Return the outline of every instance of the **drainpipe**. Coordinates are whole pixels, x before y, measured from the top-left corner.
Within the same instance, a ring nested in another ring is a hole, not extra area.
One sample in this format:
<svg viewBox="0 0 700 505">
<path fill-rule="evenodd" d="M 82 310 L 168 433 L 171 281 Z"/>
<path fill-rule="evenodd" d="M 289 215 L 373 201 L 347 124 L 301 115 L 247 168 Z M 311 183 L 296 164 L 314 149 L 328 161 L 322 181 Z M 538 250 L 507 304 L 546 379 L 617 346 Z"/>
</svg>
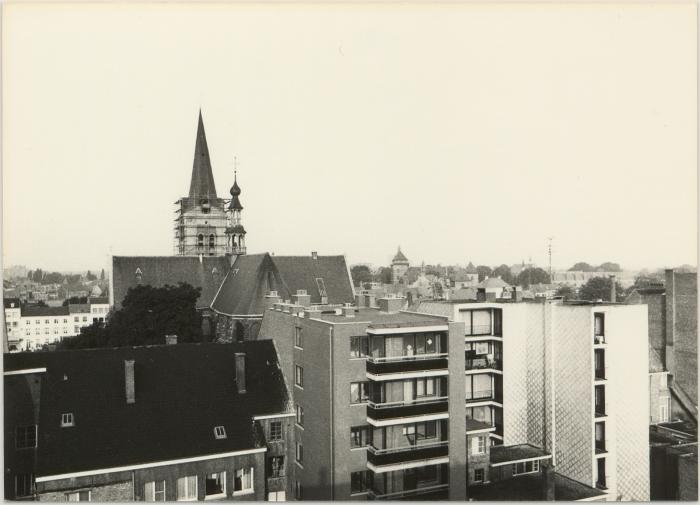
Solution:
<svg viewBox="0 0 700 505">
<path fill-rule="evenodd" d="M 330 459 L 331 463 L 330 468 L 331 497 L 331 501 L 335 500 L 334 491 L 335 474 L 334 453 L 334 436 L 333 429 L 335 425 L 334 418 L 334 372 L 333 361 L 334 339 L 334 328 L 331 324 L 329 331 L 330 340 L 329 351 L 329 364 L 330 386 L 331 395 L 330 408 L 330 445 L 329 443 L 330 451 Z"/>
</svg>

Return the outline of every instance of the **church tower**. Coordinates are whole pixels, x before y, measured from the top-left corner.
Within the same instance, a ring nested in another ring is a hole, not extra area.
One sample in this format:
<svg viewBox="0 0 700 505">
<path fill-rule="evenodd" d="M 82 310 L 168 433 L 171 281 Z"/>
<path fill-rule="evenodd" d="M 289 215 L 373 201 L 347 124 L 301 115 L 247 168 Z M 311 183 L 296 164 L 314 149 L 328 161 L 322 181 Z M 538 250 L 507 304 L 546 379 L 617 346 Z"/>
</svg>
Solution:
<svg viewBox="0 0 700 505">
<path fill-rule="evenodd" d="M 189 195 L 180 199 L 176 203 L 176 212 L 174 235 L 174 254 L 184 256 L 198 255 L 217 256 L 223 256 L 228 252 L 227 235 L 228 219 L 225 200 L 217 196 L 201 111 L 200 109 L 198 124 L 193 165 Z"/>
<path fill-rule="evenodd" d="M 227 254 L 234 255 L 239 255 L 246 254 L 245 237 L 246 232 L 241 222 L 241 214 L 243 207 L 239 198 L 241 190 L 237 183 L 237 169 L 234 169 L 234 183 L 230 190 L 231 198 L 230 202 L 227 208 L 226 249 Z"/>
</svg>

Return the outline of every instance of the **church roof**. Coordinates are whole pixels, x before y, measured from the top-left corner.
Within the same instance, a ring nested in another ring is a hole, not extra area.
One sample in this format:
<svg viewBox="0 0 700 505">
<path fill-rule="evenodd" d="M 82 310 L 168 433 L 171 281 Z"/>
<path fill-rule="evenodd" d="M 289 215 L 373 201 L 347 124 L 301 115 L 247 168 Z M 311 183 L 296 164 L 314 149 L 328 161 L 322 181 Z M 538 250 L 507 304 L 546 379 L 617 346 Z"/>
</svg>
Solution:
<svg viewBox="0 0 700 505">
<path fill-rule="evenodd" d="M 234 181 L 233 185 L 230 190 L 230 193 L 232 197 L 228 208 L 234 210 L 242 210 L 243 207 L 240 201 L 239 196 L 241 194 L 241 190 L 237 183 L 237 178 L 234 174 Z"/>
<path fill-rule="evenodd" d="M 288 300 L 300 289 L 304 289 L 310 295 L 312 304 L 320 304 L 323 290 L 326 294 L 328 304 L 350 303 L 354 301 L 354 292 L 344 256 L 273 256 L 265 253 L 261 254 L 238 256 L 211 305 L 212 310 L 227 315 L 262 315 L 265 309 L 265 297 L 269 291 L 277 291 L 280 298 Z"/>
<path fill-rule="evenodd" d="M 176 286 L 180 281 L 202 289 L 201 294 L 197 302 L 197 308 L 208 308 L 229 269 L 229 259 L 222 256 L 205 256 L 201 258 L 197 256 L 113 256 L 113 283 L 115 308 L 118 309 L 129 288 L 139 285 L 150 285 L 154 287 L 161 287 L 167 285 Z"/>
<path fill-rule="evenodd" d="M 196 199 L 206 198 L 210 199 L 217 198 L 216 190 L 211 165 L 207 142 L 203 122 L 202 115 L 200 109 L 198 124 L 192 174 L 189 193 L 189 197 Z"/>
<path fill-rule="evenodd" d="M 407 263 L 408 261 L 407 257 L 404 255 L 399 247 L 397 252 L 392 261 L 392 263 L 398 263 L 403 262 Z"/>
</svg>

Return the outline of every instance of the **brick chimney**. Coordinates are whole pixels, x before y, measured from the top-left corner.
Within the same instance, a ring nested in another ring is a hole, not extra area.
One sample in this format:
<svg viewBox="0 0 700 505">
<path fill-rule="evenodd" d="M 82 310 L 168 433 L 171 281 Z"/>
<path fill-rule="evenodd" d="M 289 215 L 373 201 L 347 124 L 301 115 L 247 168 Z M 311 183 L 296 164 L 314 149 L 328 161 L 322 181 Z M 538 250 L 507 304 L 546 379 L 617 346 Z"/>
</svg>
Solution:
<svg viewBox="0 0 700 505">
<path fill-rule="evenodd" d="M 613 303 L 617 302 L 616 301 L 616 276 L 611 274 L 610 278 L 611 282 L 610 295 L 610 301 Z"/>
<path fill-rule="evenodd" d="M 131 404 L 135 403 L 135 377 L 134 373 L 135 361 L 133 360 L 124 360 L 125 372 L 125 389 L 126 403 Z"/>
<path fill-rule="evenodd" d="M 311 253 L 312 259 L 316 260 L 317 258 L 318 260 L 318 253 L 316 251 L 312 251 Z"/>
<path fill-rule="evenodd" d="M 356 317 L 355 316 L 355 307 L 353 306 L 346 306 L 342 308 L 343 312 L 343 315 L 348 318 Z"/>
<path fill-rule="evenodd" d="M 281 299 L 277 291 L 269 291 L 267 295 L 266 294 L 264 302 L 265 304 L 265 309 L 275 308 L 276 304 L 280 302 L 282 300 Z"/>
<path fill-rule="evenodd" d="M 311 297 L 306 290 L 298 289 L 296 294 L 292 295 L 292 302 L 297 305 L 307 307 L 311 305 Z"/>
<path fill-rule="evenodd" d="M 246 353 L 235 353 L 235 380 L 237 391 L 240 394 L 246 393 Z"/>
<path fill-rule="evenodd" d="M 173 345 L 177 344 L 178 340 L 178 336 L 176 335 L 166 335 L 165 337 L 165 341 L 166 345 Z"/>
<path fill-rule="evenodd" d="M 358 308 L 364 306 L 364 294 L 358 294 L 360 293 L 356 294 L 355 295 L 355 304 Z"/>
<path fill-rule="evenodd" d="M 404 302 L 404 298 L 391 298 L 385 297 L 378 300 L 379 304 L 379 308 L 381 312 L 390 313 L 395 313 L 401 310 L 403 306 Z"/>
<path fill-rule="evenodd" d="M 542 467 L 543 477 L 542 475 L 543 489 L 543 494 L 542 501 L 553 501 L 556 499 L 555 492 L 555 483 L 554 468 L 552 464 L 544 464 Z"/>
</svg>

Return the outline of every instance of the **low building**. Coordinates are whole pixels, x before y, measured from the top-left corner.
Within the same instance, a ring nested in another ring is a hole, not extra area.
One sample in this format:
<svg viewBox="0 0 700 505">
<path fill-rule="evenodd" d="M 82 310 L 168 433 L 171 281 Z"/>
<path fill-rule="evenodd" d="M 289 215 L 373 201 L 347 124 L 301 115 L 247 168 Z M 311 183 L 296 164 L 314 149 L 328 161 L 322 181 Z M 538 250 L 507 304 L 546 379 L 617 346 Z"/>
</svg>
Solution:
<svg viewBox="0 0 700 505">
<path fill-rule="evenodd" d="M 287 444 L 292 440 L 290 397 L 272 341 L 229 344 L 185 344 L 131 348 L 9 354 L 4 355 L 5 427 L 5 498 L 10 499 L 34 498 L 43 501 L 163 501 L 224 499 L 283 501 L 289 493 Z"/>
<path fill-rule="evenodd" d="M 659 423 L 650 427 L 651 463 L 650 479 L 652 500 L 698 501 L 698 459 L 697 426 L 690 422 L 676 421 L 678 422 Z"/>
</svg>

